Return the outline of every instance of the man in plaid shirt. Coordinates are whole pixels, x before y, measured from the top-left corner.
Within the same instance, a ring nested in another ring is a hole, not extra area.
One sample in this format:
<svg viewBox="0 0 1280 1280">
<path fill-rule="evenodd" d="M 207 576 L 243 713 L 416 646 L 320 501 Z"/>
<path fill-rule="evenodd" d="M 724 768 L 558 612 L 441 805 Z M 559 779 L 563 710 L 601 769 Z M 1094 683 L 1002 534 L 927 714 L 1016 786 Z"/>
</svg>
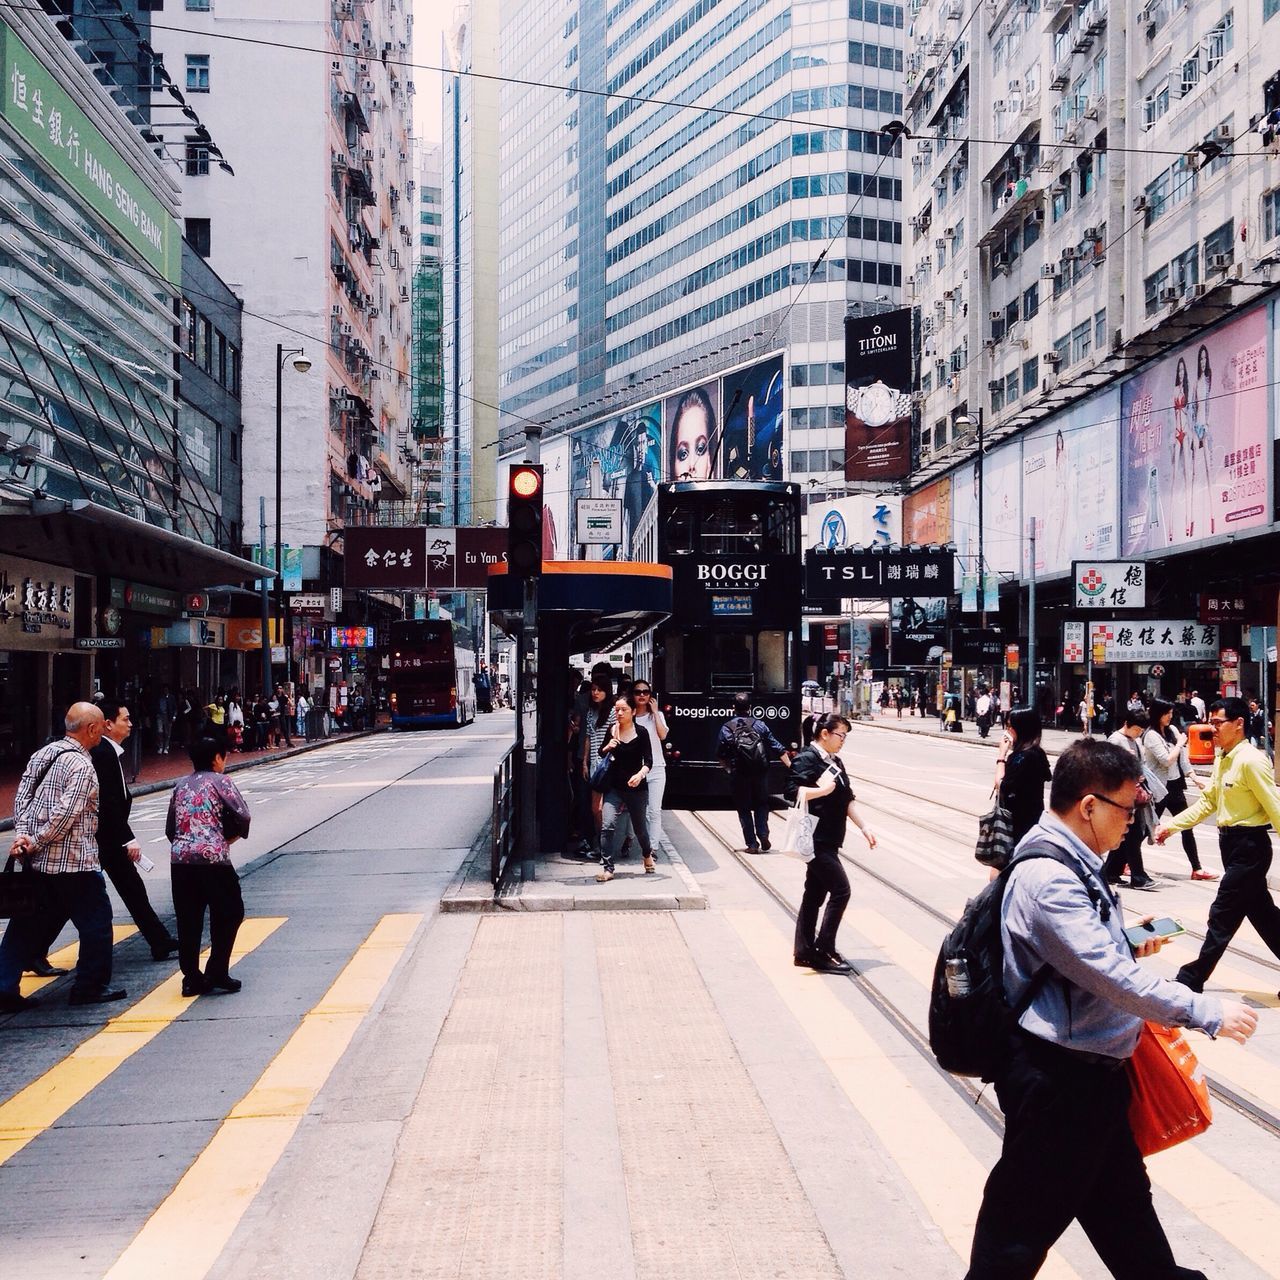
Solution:
<svg viewBox="0 0 1280 1280">
<path fill-rule="evenodd" d="M 125 998 L 126 991 L 110 989 L 112 962 L 112 912 L 98 858 L 96 837 L 99 785 L 89 752 L 102 739 L 105 722 L 101 710 L 90 702 L 78 702 L 68 710 L 65 720 L 66 737 L 37 751 L 27 764 L 15 800 L 15 836 L 9 852 L 24 857 L 41 877 L 43 906 L 37 915 L 10 920 L 0 944 L 0 1012 L 14 1012 L 39 1003 L 20 994 L 19 985 L 23 968 L 69 918 L 81 938 L 75 980 L 69 999 L 72 1005 L 98 1004 Z"/>
</svg>

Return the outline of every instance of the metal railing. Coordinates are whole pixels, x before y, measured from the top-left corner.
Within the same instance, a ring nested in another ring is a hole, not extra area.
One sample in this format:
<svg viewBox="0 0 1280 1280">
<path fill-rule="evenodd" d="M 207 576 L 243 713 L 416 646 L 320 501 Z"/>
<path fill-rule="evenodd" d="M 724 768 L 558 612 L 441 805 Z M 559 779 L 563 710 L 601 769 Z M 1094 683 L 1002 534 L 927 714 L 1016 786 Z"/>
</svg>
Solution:
<svg viewBox="0 0 1280 1280">
<path fill-rule="evenodd" d="M 493 781 L 493 793 L 490 878 L 496 892 L 509 860 L 515 849 L 518 830 L 514 782 L 514 773 L 516 761 L 516 747 L 512 746 L 503 756 L 494 770 Z"/>
</svg>

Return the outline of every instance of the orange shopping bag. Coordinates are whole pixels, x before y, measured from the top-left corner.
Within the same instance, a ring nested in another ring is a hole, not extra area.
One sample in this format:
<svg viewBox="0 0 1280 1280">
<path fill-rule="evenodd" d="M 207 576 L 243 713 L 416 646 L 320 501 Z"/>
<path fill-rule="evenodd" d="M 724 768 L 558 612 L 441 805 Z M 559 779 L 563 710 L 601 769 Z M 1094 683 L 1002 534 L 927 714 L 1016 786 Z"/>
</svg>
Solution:
<svg viewBox="0 0 1280 1280">
<path fill-rule="evenodd" d="M 1143 1028 L 1135 1051 L 1127 1066 L 1132 1093 L 1128 1116 L 1137 1145 L 1144 1157 L 1178 1144 L 1205 1130 L 1213 1121 L 1208 1087 L 1203 1071 L 1181 1028 L 1168 1028 L 1148 1021 Z"/>
</svg>

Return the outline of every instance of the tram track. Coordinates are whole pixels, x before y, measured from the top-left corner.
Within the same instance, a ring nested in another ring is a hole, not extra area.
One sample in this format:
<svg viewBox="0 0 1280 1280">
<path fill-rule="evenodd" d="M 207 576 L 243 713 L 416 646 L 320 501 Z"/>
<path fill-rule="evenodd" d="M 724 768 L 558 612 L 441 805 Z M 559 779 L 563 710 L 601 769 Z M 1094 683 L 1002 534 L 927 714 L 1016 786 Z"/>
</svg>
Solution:
<svg viewBox="0 0 1280 1280">
<path fill-rule="evenodd" d="M 952 1075 L 937 1064 L 925 1034 L 907 1014 L 854 965 L 848 978 L 868 1001 L 957 1093 L 977 1107 L 985 1122 L 996 1132 L 1003 1132 L 1003 1118 L 998 1108 L 987 1096 L 986 1086 L 967 1078 Z M 1212 1097 L 1273 1137 L 1280 1137 L 1280 1116 L 1253 1101 L 1206 1070 L 1205 1077 Z M 765 876 L 758 862 L 732 844 L 700 812 L 686 811 L 742 868 L 794 922 L 798 909 L 785 894 Z M 840 850 L 842 860 L 949 930 L 955 925 L 955 919 L 859 859 Z M 860 795 L 859 806 L 866 804 Z"/>
<path fill-rule="evenodd" d="M 877 802 L 861 790 L 858 795 L 859 806 L 888 816 L 945 838 L 954 839 L 959 834 L 955 825 L 945 826 Z M 922 802 L 962 816 L 975 824 L 973 834 L 976 839 L 976 824 L 982 815 L 956 805 L 927 796 L 922 796 L 874 778 L 849 772 L 850 779 L 882 791 L 889 791 L 903 796 L 918 804 Z M 1232 945 L 1226 953 L 1234 958 L 1280 974 L 1280 963 L 1272 958 L 1256 954 Z M 1202 943 L 1207 939 L 1202 931 L 1188 927 L 1185 935 Z M 859 867 L 883 882 L 883 878 L 862 864 L 854 862 Z"/>
</svg>

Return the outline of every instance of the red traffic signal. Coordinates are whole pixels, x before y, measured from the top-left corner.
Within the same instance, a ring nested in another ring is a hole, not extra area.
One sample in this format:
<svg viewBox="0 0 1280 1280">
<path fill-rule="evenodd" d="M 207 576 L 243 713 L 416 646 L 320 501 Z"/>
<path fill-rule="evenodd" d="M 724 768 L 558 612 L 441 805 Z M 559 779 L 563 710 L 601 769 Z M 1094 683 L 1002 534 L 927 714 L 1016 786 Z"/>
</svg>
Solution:
<svg viewBox="0 0 1280 1280">
<path fill-rule="evenodd" d="M 520 463 L 512 466 L 509 474 L 508 497 L 508 572 L 516 577 L 525 578 L 540 576 L 542 572 L 543 469 L 539 464 Z"/>
</svg>

